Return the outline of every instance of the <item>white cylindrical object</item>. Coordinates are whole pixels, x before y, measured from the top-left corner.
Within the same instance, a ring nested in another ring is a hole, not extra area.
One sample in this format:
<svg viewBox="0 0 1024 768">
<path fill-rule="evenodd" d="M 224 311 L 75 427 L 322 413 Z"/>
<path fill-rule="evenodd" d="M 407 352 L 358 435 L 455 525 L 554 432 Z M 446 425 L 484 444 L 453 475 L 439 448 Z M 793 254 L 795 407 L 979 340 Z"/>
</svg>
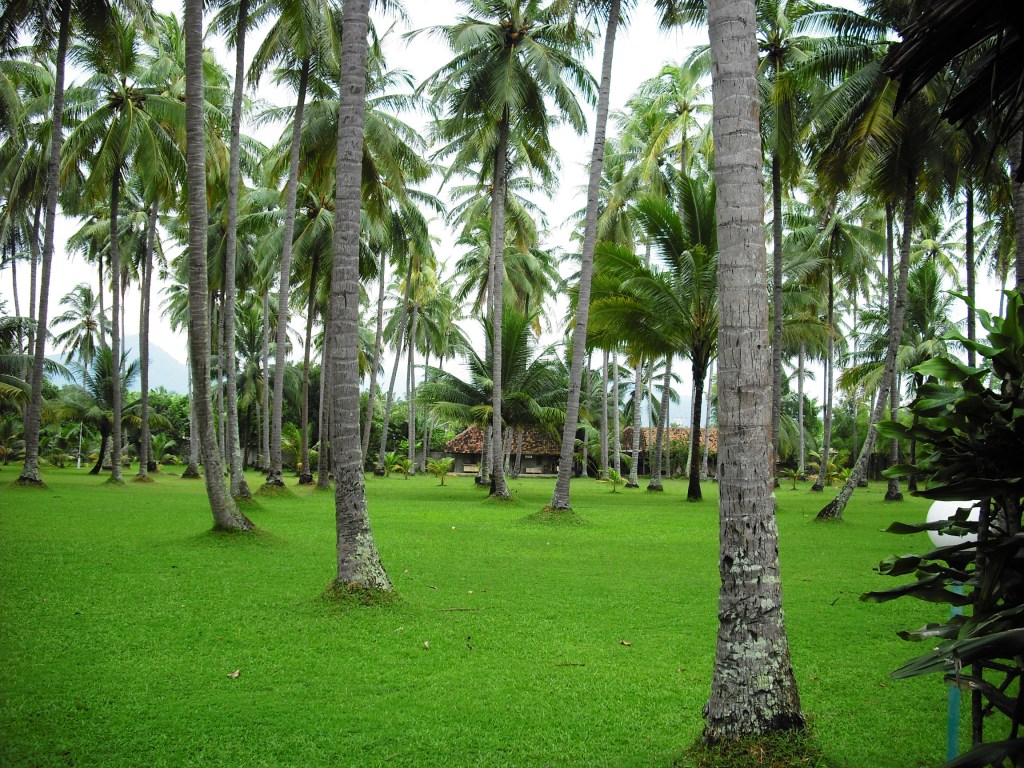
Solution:
<svg viewBox="0 0 1024 768">
<path fill-rule="evenodd" d="M 980 515 L 980 501 L 976 500 L 954 501 L 945 501 L 939 500 L 932 503 L 927 515 L 927 522 L 931 523 L 948 520 L 954 516 L 960 508 L 970 507 L 970 512 L 967 519 L 971 521 L 978 522 Z M 973 542 L 977 540 L 976 534 L 966 534 L 962 536 L 956 536 L 929 529 L 928 534 L 936 547 L 950 546 L 966 542 Z"/>
</svg>

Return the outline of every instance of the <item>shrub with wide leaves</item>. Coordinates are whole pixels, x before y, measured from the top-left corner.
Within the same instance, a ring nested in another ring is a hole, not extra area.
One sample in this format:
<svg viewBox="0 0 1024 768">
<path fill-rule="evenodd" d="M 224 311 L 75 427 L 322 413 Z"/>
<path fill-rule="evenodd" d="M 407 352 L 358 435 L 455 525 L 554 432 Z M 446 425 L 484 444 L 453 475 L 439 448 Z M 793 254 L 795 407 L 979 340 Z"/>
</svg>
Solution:
<svg viewBox="0 0 1024 768">
<path fill-rule="evenodd" d="M 956 332 L 950 337 L 975 350 L 984 363 L 976 369 L 946 358 L 935 358 L 912 369 L 926 378 L 910 408 L 916 419 L 911 427 L 888 421 L 880 426 L 880 434 L 907 440 L 915 437 L 921 447 L 917 464 L 894 466 L 886 474 L 926 481 L 928 487 L 916 495 L 937 500 L 982 499 L 978 522 L 968 520 L 968 508 L 959 510 L 950 521 L 911 525 L 896 522 L 889 530 L 903 535 L 935 529 L 955 535 L 974 533 L 978 539 L 936 548 L 921 555 L 894 556 L 880 563 L 879 572 L 893 576 L 915 575 L 916 580 L 892 589 L 862 595 L 865 601 L 881 602 L 905 596 L 963 607 L 964 611 L 943 624 L 932 624 L 900 635 L 909 640 L 927 640 L 932 649 L 891 673 L 895 679 L 940 672 L 948 682 L 972 694 L 972 749 L 946 764 L 947 768 L 998 766 L 1024 767 L 1024 679 L 1024 534 L 1021 529 L 1024 494 L 1024 302 L 1016 291 L 1007 294 L 1007 309 L 1003 319 L 978 311 L 988 340 L 971 342 Z"/>
</svg>

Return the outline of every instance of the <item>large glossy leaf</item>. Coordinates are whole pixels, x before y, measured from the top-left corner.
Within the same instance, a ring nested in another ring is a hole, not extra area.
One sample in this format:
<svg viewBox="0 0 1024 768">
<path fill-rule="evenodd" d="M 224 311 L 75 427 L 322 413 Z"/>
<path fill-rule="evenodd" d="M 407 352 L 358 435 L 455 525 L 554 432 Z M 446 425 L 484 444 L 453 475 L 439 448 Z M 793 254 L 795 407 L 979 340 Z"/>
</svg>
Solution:
<svg viewBox="0 0 1024 768">
<path fill-rule="evenodd" d="M 899 679 L 938 672 L 949 673 L 957 663 L 964 668 L 977 660 L 1000 659 L 1010 659 L 1024 652 L 1024 629 L 1014 629 L 989 635 L 944 643 L 933 651 L 911 660 L 890 674 L 892 678 Z"/>
<path fill-rule="evenodd" d="M 1020 755 L 1024 748 L 1024 738 L 1016 739 L 990 743 L 981 745 L 945 764 L 942 768 L 984 768 L 988 766 L 1002 766 L 1006 760 Z"/>
</svg>

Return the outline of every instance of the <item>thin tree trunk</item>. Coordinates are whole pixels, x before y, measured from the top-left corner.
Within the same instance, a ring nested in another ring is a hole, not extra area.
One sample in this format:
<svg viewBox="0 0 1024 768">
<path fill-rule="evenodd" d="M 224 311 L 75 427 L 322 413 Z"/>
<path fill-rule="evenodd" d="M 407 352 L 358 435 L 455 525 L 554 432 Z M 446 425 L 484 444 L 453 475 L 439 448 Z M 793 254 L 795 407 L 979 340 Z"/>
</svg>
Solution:
<svg viewBox="0 0 1024 768">
<path fill-rule="evenodd" d="M 111 339 L 112 371 L 111 403 L 112 409 L 112 459 L 111 482 L 122 483 L 121 453 L 122 447 L 122 406 L 121 347 L 123 329 L 121 325 L 121 307 L 122 303 L 121 284 L 121 271 L 118 222 L 121 174 L 120 162 L 116 162 L 111 184 L 110 219 L 110 247 L 112 287 L 112 335 Z"/>
<path fill-rule="evenodd" d="M 804 383 L 806 348 L 804 341 L 801 341 L 798 357 L 798 434 L 799 443 L 798 474 L 801 478 L 805 475 L 806 461 L 806 447 L 805 430 L 804 407 Z"/>
<path fill-rule="evenodd" d="M 967 307 L 967 323 L 966 336 L 971 341 L 975 340 L 976 327 L 975 310 L 974 306 L 976 299 L 974 211 L 974 188 L 972 183 L 968 182 L 965 187 L 965 254 Z M 973 346 L 967 346 L 967 362 L 969 366 L 974 367 L 976 363 L 976 354 Z"/>
<path fill-rule="evenodd" d="M 306 57 L 302 62 L 298 87 L 298 95 L 293 120 L 288 177 L 286 189 L 286 215 L 284 228 L 277 314 L 278 320 L 273 399 L 271 420 L 270 467 L 266 482 L 266 486 L 283 486 L 282 469 L 282 427 L 284 388 L 283 384 L 286 361 L 290 278 L 295 220 L 300 148 L 305 97 L 311 64 L 310 59 Z"/>
<path fill-rule="evenodd" d="M 704 388 L 704 378 L 707 372 L 707 362 L 702 366 L 694 362 L 692 371 L 694 386 L 689 453 L 689 478 L 687 496 L 687 501 L 702 501 L 702 496 L 700 481 L 700 424 L 702 412 Z"/>
<path fill-rule="evenodd" d="M 240 126 L 244 92 L 245 42 L 248 23 L 249 0 L 239 0 L 235 33 L 235 67 L 230 130 L 225 274 L 224 279 L 224 315 L 226 371 L 227 377 L 225 382 L 227 415 L 226 436 L 231 495 L 236 498 L 250 499 L 252 494 L 244 475 L 240 444 L 237 395 L 235 337 L 237 247 L 237 223 L 240 188 Z"/>
<path fill-rule="evenodd" d="M 398 367 L 398 362 L 402 357 L 406 337 L 405 328 L 410 306 L 410 296 L 413 266 L 411 258 L 407 270 L 405 289 L 397 327 L 398 336 L 395 360 L 395 364 L 392 370 L 385 406 L 377 464 L 374 474 L 380 474 L 384 465 L 390 419 Z"/>
<path fill-rule="evenodd" d="M 620 0 L 610 0 L 602 61 L 601 75 L 594 129 L 595 133 L 588 178 L 587 201 L 575 323 L 573 334 L 568 395 L 565 422 L 563 427 L 558 475 L 550 504 L 551 509 L 570 510 L 570 483 L 576 430 L 579 417 L 580 384 L 585 352 L 594 255 L 596 246 L 600 181 L 602 176 L 607 119 L 609 109 L 611 77 L 616 34 L 619 21 Z"/>
<path fill-rule="evenodd" d="M 670 406 L 671 388 L 671 371 L 673 355 L 669 354 L 666 358 L 665 371 L 657 428 L 654 440 L 654 453 L 651 471 L 651 477 L 647 487 L 647 491 L 663 491 L 663 486 L 661 474 L 662 470 L 663 441 L 664 431 L 668 423 L 668 411 Z"/>
<path fill-rule="evenodd" d="M 269 471 L 271 406 L 270 408 L 271 390 L 269 343 L 270 333 L 270 306 L 269 291 L 263 295 L 262 353 L 263 386 L 261 394 L 262 430 L 260 469 L 263 473 Z"/>
<path fill-rule="evenodd" d="M 887 285 L 889 320 L 889 328 L 893 327 L 895 304 L 894 252 L 892 230 L 893 224 L 891 204 L 887 209 Z M 896 421 L 898 413 L 898 371 L 894 369 L 889 395 L 891 420 Z M 887 491 L 884 498 L 887 501 L 902 501 L 903 497 L 898 478 L 889 478 L 887 485 Z M 893 437 L 890 441 L 890 463 L 894 465 L 899 462 L 899 440 Z M 910 233 L 904 232 L 904 239 L 908 238 Z"/>
<path fill-rule="evenodd" d="M 614 470 L 621 475 L 621 436 L 620 413 L 620 374 L 618 361 L 617 350 L 612 351 L 612 365 L 613 389 L 614 395 L 612 401 L 612 438 L 613 442 L 612 453 L 612 461 Z"/>
<path fill-rule="evenodd" d="M 43 372 L 46 350 L 46 332 L 48 317 L 48 301 L 51 265 L 54 249 L 54 240 L 61 154 L 63 141 L 63 122 L 65 65 L 70 29 L 71 0 L 64 0 L 60 5 L 58 44 L 56 53 L 54 91 L 51 124 L 51 132 L 46 184 L 44 239 L 41 263 L 38 303 L 37 327 L 42 330 L 33 340 L 34 356 L 31 369 L 30 394 L 23 421 L 24 461 L 18 484 L 42 485 L 39 469 L 39 441 L 43 402 L 42 395 Z"/>
<path fill-rule="evenodd" d="M 186 42 L 186 148 L 189 226 L 188 272 L 189 286 L 189 334 L 194 400 L 205 469 L 204 476 L 215 528 L 219 530 L 250 530 L 253 526 L 246 516 L 239 511 L 224 482 L 224 474 L 217 448 L 210 411 L 209 382 L 209 319 L 207 315 L 208 288 L 207 253 L 207 199 L 206 194 L 203 74 L 203 9 L 201 0 L 186 0 L 184 26 Z"/>
<path fill-rule="evenodd" d="M 302 468 L 299 479 L 299 485 L 313 484 L 313 476 L 310 468 L 309 445 L 309 416 L 310 362 L 312 342 L 312 332 L 315 316 L 316 282 L 319 262 L 318 253 L 314 253 L 311 269 L 304 344 L 304 356 L 301 413 L 300 413 L 300 462 Z"/>
<path fill-rule="evenodd" d="M 101 472 L 104 456 L 108 447 L 108 434 L 106 430 L 101 430 L 101 441 L 96 463 L 89 472 L 90 475 L 97 475 Z"/>
<path fill-rule="evenodd" d="M 32 234 L 30 242 L 30 260 L 29 309 L 29 318 L 33 323 L 36 319 L 38 274 L 41 258 L 39 246 L 39 238 L 40 218 L 43 212 L 43 205 L 37 205 L 34 212 Z M 28 337 L 29 344 L 28 349 L 30 354 L 34 349 L 34 330 L 30 326 Z"/>
<path fill-rule="evenodd" d="M 149 462 L 149 453 L 151 449 L 151 442 L 149 422 L 149 333 L 152 265 L 155 244 L 158 209 L 155 202 L 150 205 L 147 226 L 147 234 L 142 271 L 142 284 L 139 339 L 140 379 L 141 394 L 140 399 L 140 416 L 141 420 L 140 437 L 139 468 L 137 479 L 144 482 L 148 477 L 148 472 L 155 469 L 155 463 L 151 468 Z"/>
<path fill-rule="evenodd" d="M 337 343 L 331 347 L 332 428 L 335 435 L 333 457 L 336 486 L 336 516 L 338 564 L 337 585 L 349 589 L 389 591 L 393 588 L 378 553 L 369 520 L 359 439 L 359 380 L 358 363 L 359 287 L 358 259 L 360 235 L 360 191 L 365 101 L 366 66 L 369 0 L 346 0 L 343 23 L 340 85 L 333 271 L 330 314 L 333 337 Z"/>
<path fill-rule="evenodd" d="M 407 406 L 408 410 L 407 429 L 407 456 L 410 466 L 407 474 L 415 474 L 416 469 L 415 464 L 416 420 L 415 395 L 415 347 L 414 343 L 418 316 L 417 307 L 413 306 L 410 320 L 409 337 L 407 344 L 408 353 L 407 372 L 408 379 L 407 392 Z"/>
<path fill-rule="evenodd" d="M 812 485 L 811 491 L 822 492 L 827 479 L 829 461 L 831 449 L 831 437 L 833 417 L 834 352 L 834 289 L 832 281 L 832 264 L 830 260 L 828 279 L 828 293 L 827 326 L 829 334 L 825 364 L 825 406 L 823 424 L 823 437 L 819 472 L 815 481 Z"/>
<path fill-rule="evenodd" d="M 191 348 L 187 352 L 186 366 L 188 373 L 189 430 L 189 441 L 188 462 L 182 474 L 182 479 L 196 479 L 200 478 L 199 465 L 199 439 L 196 415 L 195 396 L 192 385 Z"/>
<path fill-rule="evenodd" d="M 501 499 L 511 498 L 511 493 L 506 484 L 503 465 L 502 383 L 502 338 L 504 307 L 503 293 L 505 270 L 504 265 L 507 144 L 510 122 L 509 110 L 506 105 L 499 124 L 497 142 L 495 148 L 491 203 L 491 262 L 493 266 L 490 287 L 492 330 L 492 467 L 490 483 L 490 496 Z"/>
<path fill-rule="evenodd" d="M 15 317 L 21 317 L 16 268 L 17 258 L 13 240 L 10 247 L 10 255 L 12 291 L 15 313 Z M 19 351 L 23 351 L 21 344 L 21 338 L 19 333 Z"/>
<path fill-rule="evenodd" d="M 708 375 L 706 392 L 707 396 L 705 412 L 705 420 L 703 440 L 702 462 L 700 476 L 701 481 L 709 479 L 709 462 L 710 430 L 712 399 L 713 377 L 713 360 L 708 367 Z"/>
<path fill-rule="evenodd" d="M 909 268 L 912 232 L 914 227 L 916 196 L 916 170 L 908 173 L 907 184 L 903 204 L 904 230 L 900 248 L 900 257 L 896 291 L 889 342 L 886 354 L 884 371 L 877 398 L 871 413 L 867 435 L 852 473 L 836 498 L 819 512 L 817 519 L 841 519 L 846 506 L 866 468 L 868 458 L 872 452 L 877 435 L 877 425 L 883 413 L 887 395 L 895 377 L 897 351 L 903 334 L 907 283 Z"/>
<path fill-rule="evenodd" d="M 386 262 L 382 253 L 379 270 L 378 279 L 377 313 L 375 334 L 374 353 L 371 366 L 366 409 L 364 418 L 361 444 L 364 463 L 368 453 L 377 386 L 377 379 L 383 347 L 383 335 Z"/>
<path fill-rule="evenodd" d="M 642 361 L 638 360 L 634 372 L 633 423 L 631 454 L 632 460 L 628 480 L 626 484 L 627 488 L 639 487 L 638 479 L 640 452 L 640 445 L 642 414 L 642 404 L 644 400 L 643 366 Z"/>
<path fill-rule="evenodd" d="M 800 729 L 804 727 L 783 618 L 771 459 L 771 388 L 763 222 L 762 154 L 760 137 L 755 8 L 753 0 L 720 0 L 709 3 L 709 24 L 713 72 L 715 166 L 719 251 L 719 392 L 720 572 L 719 624 L 710 698 L 705 708 L 704 742 L 718 744 L 775 732 Z"/>
<path fill-rule="evenodd" d="M 225 430 L 226 413 L 224 405 L 224 389 L 223 385 L 226 362 L 224 356 L 224 335 L 223 316 L 218 310 L 219 305 L 216 294 L 212 294 L 210 303 L 211 321 L 216 329 L 216 377 L 215 402 L 217 413 L 216 431 L 222 464 L 227 465 Z"/>
<path fill-rule="evenodd" d="M 779 486 L 777 472 L 779 462 L 782 386 L 783 287 L 783 261 L 782 192 L 781 165 L 777 150 L 772 149 L 771 158 L 773 222 L 773 252 L 772 325 L 773 329 L 772 344 L 772 408 L 771 415 L 772 445 L 771 466 L 775 487 Z"/>
<path fill-rule="evenodd" d="M 602 390 L 601 399 L 602 407 L 600 437 L 600 459 L 599 478 L 606 478 L 608 474 L 609 460 L 608 398 L 608 352 L 605 348 L 602 352 L 602 363 L 601 372 Z"/>
<path fill-rule="evenodd" d="M 317 478 L 317 489 L 324 490 L 329 489 L 330 445 L 330 419 L 330 406 L 327 396 L 329 392 L 330 367 L 329 362 L 330 337 L 329 333 L 324 333 L 321 354 L 320 392 L 320 403 L 318 425 L 319 444 Z M 324 319 L 325 329 L 331 326 L 329 316 Z"/>
<path fill-rule="evenodd" d="M 1011 181 L 1013 190 L 1013 203 L 1016 237 L 1015 278 L 1017 289 L 1024 291 L 1024 184 L 1020 177 L 1024 169 L 1024 129 L 1020 129 L 1009 143 L 1009 157 L 1012 177 Z"/>
<path fill-rule="evenodd" d="M 423 414 L 423 438 L 421 456 L 418 471 L 422 472 L 426 472 L 426 465 L 428 457 L 431 435 L 432 423 L 430 411 L 425 407 Z M 429 353 L 426 353 L 424 359 L 424 381 L 427 381 L 429 365 Z"/>
</svg>

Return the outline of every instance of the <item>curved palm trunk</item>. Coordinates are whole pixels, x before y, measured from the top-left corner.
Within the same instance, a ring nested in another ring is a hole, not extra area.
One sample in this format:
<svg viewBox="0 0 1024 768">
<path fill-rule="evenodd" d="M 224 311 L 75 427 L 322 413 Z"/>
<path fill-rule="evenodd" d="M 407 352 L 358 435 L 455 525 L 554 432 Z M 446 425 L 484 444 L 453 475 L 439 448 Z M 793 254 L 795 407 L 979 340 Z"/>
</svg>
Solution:
<svg viewBox="0 0 1024 768">
<path fill-rule="evenodd" d="M 112 332 L 111 336 L 112 374 L 111 404 L 112 408 L 112 443 L 111 482 L 122 483 L 121 459 L 122 443 L 122 429 L 121 344 L 122 339 L 121 312 L 122 301 L 121 284 L 122 280 L 120 258 L 118 222 L 120 187 L 120 162 L 115 165 L 111 186 L 110 225 L 110 249 L 112 285 Z"/>
<path fill-rule="evenodd" d="M 150 464 L 151 441 L 149 422 L 149 332 L 152 260 L 155 244 L 157 217 L 157 206 L 153 202 L 150 207 L 147 225 L 147 235 L 144 259 L 142 266 L 142 287 L 139 342 L 140 370 L 140 416 L 141 420 L 140 437 L 139 468 L 137 479 L 144 482 L 148 477 L 148 471 L 155 471 L 155 464 Z"/>
<path fill-rule="evenodd" d="M 417 326 L 417 307 L 413 306 L 410 320 L 409 337 L 407 344 L 408 355 L 407 368 L 408 383 L 407 388 L 407 407 L 408 411 L 407 426 L 407 458 L 409 462 L 409 468 L 407 476 L 416 472 L 416 460 L 415 444 L 416 440 L 415 373 L 415 348 L 414 343 Z"/>
<path fill-rule="evenodd" d="M 510 498 L 511 494 L 506 484 L 503 461 L 504 447 L 502 427 L 502 367 L 503 363 L 502 336 L 504 301 L 503 293 L 505 272 L 504 265 L 507 143 L 510 124 L 510 115 L 506 105 L 499 125 L 497 145 L 495 149 L 491 204 L 491 259 L 490 286 L 492 329 L 492 414 L 490 495 L 496 498 Z"/>
<path fill-rule="evenodd" d="M 186 152 L 188 187 L 189 237 L 188 266 L 189 288 L 189 340 L 195 409 L 205 471 L 206 487 L 216 530 L 250 530 L 254 526 L 238 509 L 224 484 L 223 469 L 214 434 L 209 389 L 209 319 L 207 313 L 208 288 L 207 257 L 207 209 L 205 163 L 205 137 L 203 111 L 203 37 L 201 0 L 186 0 L 184 25 L 186 40 Z"/>
<path fill-rule="evenodd" d="M 374 350 L 374 354 L 371 366 L 366 409 L 364 418 L 361 444 L 364 463 L 368 453 L 374 408 L 379 366 L 383 348 L 384 303 L 385 295 L 385 260 L 382 254 L 378 278 L 378 288 L 377 311 Z"/>
<path fill-rule="evenodd" d="M 47 170 L 43 251 L 41 256 L 37 327 L 44 330 L 47 326 L 50 273 L 53 254 L 61 152 L 63 143 L 63 120 L 65 65 L 70 29 L 71 0 L 65 0 L 60 5 L 60 23 L 55 68 L 54 92 L 51 123 L 51 138 Z M 38 464 L 39 436 L 41 422 L 43 369 L 46 351 L 46 333 L 40 332 L 33 340 L 34 357 L 31 365 L 30 395 L 23 422 L 24 448 L 25 456 L 18 484 L 42 485 Z"/>
<path fill-rule="evenodd" d="M 612 464 L 615 471 L 621 473 L 621 447 L 620 402 L 620 374 L 618 362 L 617 351 L 613 351 L 612 358 L 613 397 L 612 402 Z"/>
<path fill-rule="evenodd" d="M 771 390 L 764 244 L 755 9 L 754 0 L 719 0 L 709 3 L 709 25 L 713 66 L 713 86 L 719 256 L 719 398 L 720 566 L 719 624 L 710 698 L 706 706 L 703 739 L 711 745 L 804 727 L 790 656 L 782 607 L 771 461 Z"/>
<path fill-rule="evenodd" d="M 270 466 L 266 482 L 267 486 L 283 486 L 282 469 L 282 423 L 284 388 L 283 384 L 286 358 L 289 291 L 296 207 L 300 144 L 304 106 L 311 63 L 307 57 L 302 63 L 299 80 L 297 101 L 293 120 L 288 177 L 286 189 L 286 216 L 284 228 L 277 314 L 278 321 L 276 339 L 274 383 L 271 421 Z"/>
<path fill-rule="evenodd" d="M 817 519 L 841 519 L 846 506 L 866 468 L 868 459 L 873 449 L 877 435 L 877 425 L 883 414 L 887 396 L 895 376 L 897 351 L 903 335 L 907 285 L 911 246 L 911 236 L 915 223 L 916 183 L 916 171 L 912 170 L 908 175 L 903 205 L 904 229 L 900 247 L 900 257 L 889 342 L 886 354 L 882 380 L 876 400 L 870 416 L 867 435 L 853 470 L 837 497 L 817 514 Z"/>
<path fill-rule="evenodd" d="M 671 380 L 672 354 L 666 357 L 666 366 L 663 384 L 663 390 L 659 408 L 658 419 L 654 441 L 654 452 L 653 456 L 650 481 L 647 487 L 647 491 L 663 491 L 662 475 L 663 445 L 666 428 L 668 424 L 668 413 L 670 405 L 671 389 Z"/>
<path fill-rule="evenodd" d="M 248 0 L 239 0 L 238 14 L 235 32 L 235 68 L 230 131 L 229 158 L 229 175 L 227 209 L 226 258 L 224 280 L 224 315 L 226 373 L 225 392 L 227 413 L 225 434 L 230 478 L 230 493 L 237 498 L 251 498 L 251 492 L 244 475 L 240 445 L 237 395 L 235 339 L 235 325 L 237 249 L 237 223 L 240 188 L 240 126 L 244 88 L 244 69 L 245 39 L 248 21 Z"/>
<path fill-rule="evenodd" d="M 101 429 L 101 441 L 96 463 L 89 472 L 90 475 L 99 475 L 101 471 L 104 458 L 108 446 L 109 434 L 108 430 L 104 428 L 105 429 Z"/>
<path fill-rule="evenodd" d="M 554 509 L 570 510 L 570 484 L 575 436 L 579 415 L 580 388 L 584 360 L 593 267 L 593 260 L 596 244 L 600 180 L 603 166 L 606 127 L 609 107 L 611 76 L 616 33 L 619 20 L 620 0 L 611 0 L 605 37 L 598 101 L 594 128 L 595 134 L 589 173 L 577 307 L 573 336 L 566 418 L 563 430 L 558 475 L 550 506 Z"/>
<path fill-rule="evenodd" d="M 636 366 L 634 374 L 633 424 L 631 451 L 631 463 L 629 475 L 625 487 L 630 488 L 639 487 L 638 479 L 640 452 L 640 445 L 642 414 L 642 405 L 644 398 L 644 391 L 643 366 L 642 361 L 638 360 Z"/>
<path fill-rule="evenodd" d="M 313 477 L 310 467 L 309 444 L 309 424 L 310 362 L 312 342 L 312 332 L 315 316 L 316 281 L 319 261 L 318 254 L 314 254 L 311 269 L 304 344 L 304 356 L 302 390 L 302 398 L 300 418 L 300 461 L 302 469 L 299 479 L 299 485 L 313 484 Z"/>
<path fill-rule="evenodd" d="M 390 591 L 393 587 L 381 562 L 369 522 L 359 439 L 359 389 L 358 354 L 359 290 L 358 253 L 360 237 L 360 193 L 365 103 L 366 62 L 369 0 L 346 0 L 343 23 L 340 86 L 333 272 L 330 309 L 331 335 L 336 343 L 331 349 L 331 424 L 336 438 L 332 455 L 336 483 L 337 583 L 338 587 Z"/>
<path fill-rule="evenodd" d="M 777 469 L 779 458 L 782 387 L 782 355 L 783 309 L 782 292 L 783 288 L 782 205 L 782 193 L 781 166 L 777 151 L 773 151 L 771 159 L 773 222 L 773 284 L 772 299 L 773 307 L 772 366 L 772 410 L 771 414 L 772 444 L 772 470 L 775 486 L 778 487 Z"/>
</svg>

